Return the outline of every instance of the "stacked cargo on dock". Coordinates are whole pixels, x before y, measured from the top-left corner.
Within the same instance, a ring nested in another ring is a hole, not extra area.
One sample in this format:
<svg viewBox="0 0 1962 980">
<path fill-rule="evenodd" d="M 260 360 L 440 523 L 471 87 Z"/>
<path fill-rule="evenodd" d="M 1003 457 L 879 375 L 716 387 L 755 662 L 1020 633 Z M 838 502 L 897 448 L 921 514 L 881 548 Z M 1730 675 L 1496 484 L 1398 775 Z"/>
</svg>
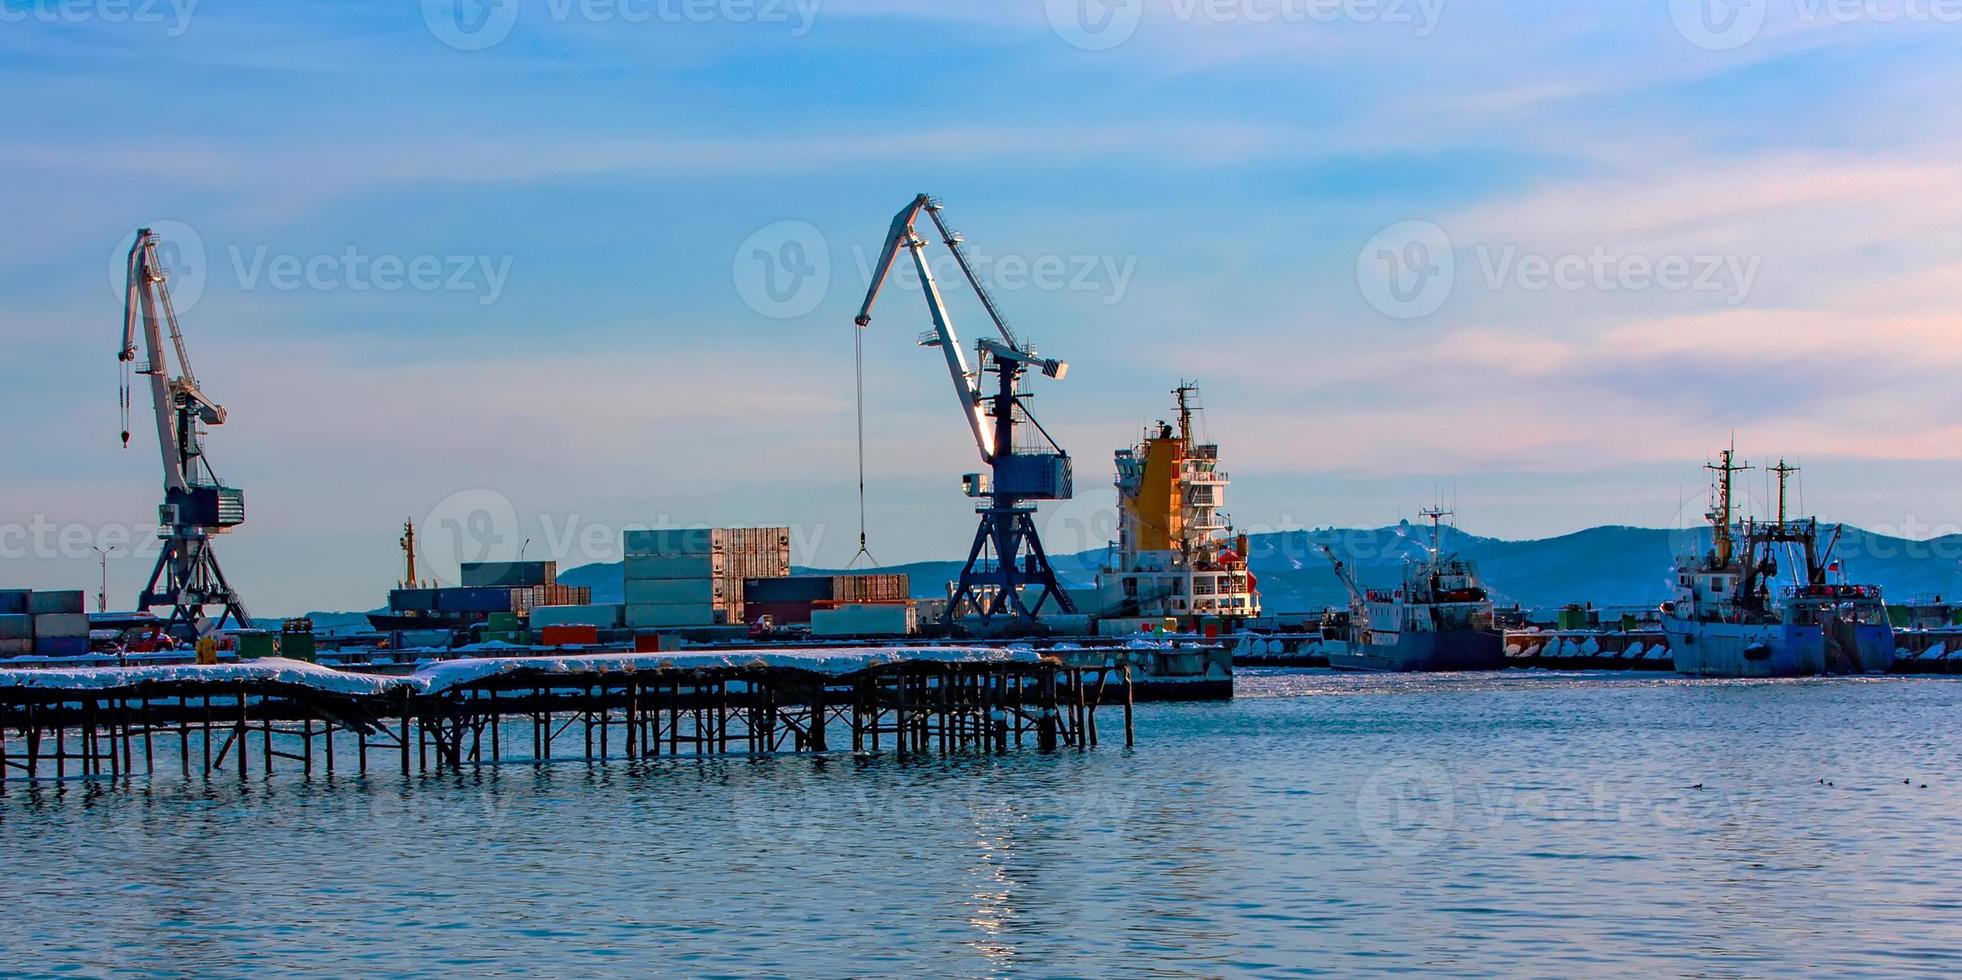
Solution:
<svg viewBox="0 0 1962 980">
<path fill-rule="evenodd" d="M 784 577 L 789 574 L 789 530 L 786 526 L 761 528 L 710 528 L 631 530 L 623 535 L 626 625 L 637 628 L 690 627 L 745 623 L 744 584 L 747 579 Z"/>
<path fill-rule="evenodd" d="M 908 599 L 910 595 L 910 580 L 907 574 L 874 573 L 866 574 L 788 576 L 772 578 L 751 578 L 744 582 L 744 613 L 750 623 L 767 614 L 778 624 L 811 624 L 814 609 L 826 603 L 871 601 L 888 602 Z"/>
<path fill-rule="evenodd" d="M 490 561 L 486 562 L 465 562 L 460 565 L 461 585 L 467 587 L 505 587 L 514 588 L 551 585 L 556 582 L 557 561 Z"/>
<path fill-rule="evenodd" d="M 530 624 L 533 629 L 555 626 L 589 626 L 601 629 L 616 629 L 624 625 L 624 607 L 620 604 L 597 604 L 583 603 L 575 604 L 535 606 L 530 610 Z"/>
<path fill-rule="evenodd" d="M 60 657 L 81 656 L 90 652 L 90 620 L 85 611 L 85 596 L 80 590 L 44 591 L 8 590 L 0 592 L 0 656 L 23 656 Z"/>
</svg>

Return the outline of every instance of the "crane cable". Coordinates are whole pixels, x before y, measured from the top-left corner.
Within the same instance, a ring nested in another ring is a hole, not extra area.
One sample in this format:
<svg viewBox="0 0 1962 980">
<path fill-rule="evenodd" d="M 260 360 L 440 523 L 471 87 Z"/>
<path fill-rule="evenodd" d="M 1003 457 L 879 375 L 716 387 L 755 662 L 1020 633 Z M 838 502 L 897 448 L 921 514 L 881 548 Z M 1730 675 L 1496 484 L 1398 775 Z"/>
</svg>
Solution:
<svg viewBox="0 0 1962 980">
<path fill-rule="evenodd" d="M 855 396 L 857 439 L 859 544 L 858 551 L 847 565 L 848 569 L 856 567 L 860 558 L 867 559 L 874 568 L 880 563 L 869 551 L 867 544 L 867 531 L 865 477 L 864 374 L 863 340 L 864 327 L 854 323 L 853 329 L 855 362 Z"/>
</svg>

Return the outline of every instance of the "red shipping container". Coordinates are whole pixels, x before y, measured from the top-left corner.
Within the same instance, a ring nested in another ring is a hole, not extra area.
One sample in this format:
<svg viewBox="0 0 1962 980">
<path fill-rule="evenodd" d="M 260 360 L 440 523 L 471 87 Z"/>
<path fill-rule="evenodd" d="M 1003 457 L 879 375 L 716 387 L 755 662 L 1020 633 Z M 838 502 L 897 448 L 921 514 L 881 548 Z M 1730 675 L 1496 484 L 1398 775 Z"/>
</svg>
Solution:
<svg viewBox="0 0 1962 980">
<path fill-rule="evenodd" d="M 547 646 L 594 645 L 598 644 L 598 628 L 593 626 L 569 625 L 544 626 L 540 632 L 541 644 Z"/>
<path fill-rule="evenodd" d="M 634 651 L 638 653 L 645 653 L 664 652 L 664 635 L 656 633 L 645 633 L 635 635 Z"/>
</svg>

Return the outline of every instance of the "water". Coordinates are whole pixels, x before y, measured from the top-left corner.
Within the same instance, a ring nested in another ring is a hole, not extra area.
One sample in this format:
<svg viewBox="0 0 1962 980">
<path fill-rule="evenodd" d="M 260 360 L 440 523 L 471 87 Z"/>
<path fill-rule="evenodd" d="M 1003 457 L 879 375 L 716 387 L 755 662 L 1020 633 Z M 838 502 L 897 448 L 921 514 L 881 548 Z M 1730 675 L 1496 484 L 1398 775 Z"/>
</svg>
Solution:
<svg viewBox="0 0 1962 980">
<path fill-rule="evenodd" d="M 1141 706 L 1138 749 L 919 760 L 790 757 L 502 767 L 460 776 L 143 782 L 8 788 L 0 818 L 0 971 L 409 974 L 503 973 L 1078 974 L 1210 975 L 1297 970 L 1568 974 L 1609 970 L 1744 976 L 1807 970 L 1955 972 L 1962 961 L 1962 845 L 1955 828 L 1962 684 L 1893 679 L 1747 683 L 1515 673 L 1456 677 L 1246 676 L 1233 704 Z"/>
</svg>

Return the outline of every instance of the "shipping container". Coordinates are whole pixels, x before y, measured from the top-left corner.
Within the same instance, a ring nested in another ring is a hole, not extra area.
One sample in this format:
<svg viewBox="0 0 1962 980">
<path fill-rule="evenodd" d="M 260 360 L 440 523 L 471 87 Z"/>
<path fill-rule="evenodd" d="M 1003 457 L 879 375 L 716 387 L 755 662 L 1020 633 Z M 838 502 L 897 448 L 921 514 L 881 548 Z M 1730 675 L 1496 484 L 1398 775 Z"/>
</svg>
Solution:
<svg viewBox="0 0 1962 980">
<path fill-rule="evenodd" d="M 485 619 L 486 629 L 500 631 L 508 631 L 524 628 L 525 624 L 524 618 L 516 613 L 508 612 L 493 612 Z"/>
<path fill-rule="evenodd" d="M 263 630 L 251 630 L 232 633 L 238 657 L 243 660 L 253 660 L 280 656 L 279 635 Z"/>
<path fill-rule="evenodd" d="M 0 614 L 0 639 L 32 639 L 34 634 L 35 617 L 24 614 Z"/>
<path fill-rule="evenodd" d="M 907 574 L 880 573 L 876 574 L 841 575 L 834 577 L 833 593 L 830 598 L 849 601 L 868 600 L 892 600 L 910 598 L 910 580 Z"/>
<path fill-rule="evenodd" d="M 31 598 L 32 594 L 30 590 L 0 590 L 0 615 L 31 615 Z"/>
<path fill-rule="evenodd" d="M 623 577 L 628 580 L 643 579 L 710 578 L 724 573 L 729 562 L 726 555 L 705 554 L 701 555 L 634 555 L 624 559 Z"/>
<path fill-rule="evenodd" d="M 717 625 L 717 610 L 712 604 L 698 603 L 681 605 L 652 605 L 630 604 L 625 606 L 625 621 L 628 626 L 637 628 L 705 626 Z"/>
<path fill-rule="evenodd" d="M 555 625 L 544 627 L 540 632 L 540 644 L 547 646 L 594 645 L 599 642 L 598 629 L 592 626 L 578 625 Z"/>
<path fill-rule="evenodd" d="M 459 613 L 486 613 L 511 610 L 512 590 L 501 588 L 442 588 L 434 591 L 434 607 L 437 611 Z"/>
<path fill-rule="evenodd" d="M 541 606 L 535 607 L 530 611 L 530 623 L 535 628 L 558 625 L 582 625 L 608 629 L 619 628 L 624 622 L 624 609 L 622 604 L 577 604 L 573 605 Z"/>
<path fill-rule="evenodd" d="M 806 575 L 808 576 L 758 577 L 746 579 L 744 583 L 744 603 L 805 603 L 834 599 L 834 576 L 827 575 Z"/>
<path fill-rule="evenodd" d="M 770 616 L 773 622 L 779 625 L 810 624 L 813 607 L 812 602 L 752 602 L 746 601 L 744 605 L 744 614 L 748 623 L 755 623 L 764 615 Z"/>
<path fill-rule="evenodd" d="M 638 653 L 646 653 L 667 652 L 675 649 L 679 646 L 674 639 L 658 633 L 643 633 L 634 635 L 634 650 Z"/>
<path fill-rule="evenodd" d="M 430 611 L 436 608 L 436 589 L 392 589 L 389 595 L 389 608 L 393 611 Z"/>
<path fill-rule="evenodd" d="M 54 612 L 41 614 L 34 616 L 34 634 L 36 638 L 88 637 L 90 632 L 90 621 L 85 613 Z"/>
<path fill-rule="evenodd" d="M 400 633 L 400 647 L 406 649 L 428 648 L 445 649 L 450 646 L 452 639 L 452 632 L 448 630 L 425 629 L 427 630 L 405 630 Z"/>
<path fill-rule="evenodd" d="M 30 638 L 2 638 L 0 642 L 0 657 L 28 656 L 34 652 L 34 641 Z"/>
<path fill-rule="evenodd" d="M 582 605 L 591 603 L 592 591 L 590 586 L 569 586 L 556 583 L 512 590 L 511 609 L 517 612 L 527 612 L 539 606 Z"/>
<path fill-rule="evenodd" d="M 316 659 L 317 645 L 315 636 L 309 632 L 285 632 L 279 636 L 279 653 L 283 658 L 313 663 Z"/>
<path fill-rule="evenodd" d="M 515 588 L 556 584 L 557 561 L 490 561 L 486 562 L 465 562 L 460 565 L 461 583 L 463 587 L 506 587 Z"/>
<path fill-rule="evenodd" d="M 789 545 L 789 527 L 768 527 L 764 528 L 697 528 L 628 530 L 622 534 L 623 552 L 627 557 L 657 555 L 667 556 L 731 554 L 768 558 L 781 554 L 787 565 Z"/>
<path fill-rule="evenodd" d="M 913 605 L 896 603 L 878 603 L 874 604 L 850 604 L 828 609 L 815 609 L 811 615 L 812 636 L 900 636 L 913 634 L 917 627 Z"/>
<path fill-rule="evenodd" d="M 37 616 L 48 614 L 81 614 L 85 612 L 85 601 L 84 592 L 77 590 L 63 590 L 59 591 L 38 591 L 31 594 L 29 601 L 29 612 Z"/>
<path fill-rule="evenodd" d="M 624 597 L 627 605 L 666 604 L 713 604 L 724 596 L 714 579 L 697 579 L 672 579 L 626 580 L 624 584 Z"/>
<path fill-rule="evenodd" d="M 87 655 L 91 649 L 89 637 L 77 636 L 37 637 L 34 643 L 34 652 L 37 656 L 50 657 L 72 657 Z"/>
</svg>

